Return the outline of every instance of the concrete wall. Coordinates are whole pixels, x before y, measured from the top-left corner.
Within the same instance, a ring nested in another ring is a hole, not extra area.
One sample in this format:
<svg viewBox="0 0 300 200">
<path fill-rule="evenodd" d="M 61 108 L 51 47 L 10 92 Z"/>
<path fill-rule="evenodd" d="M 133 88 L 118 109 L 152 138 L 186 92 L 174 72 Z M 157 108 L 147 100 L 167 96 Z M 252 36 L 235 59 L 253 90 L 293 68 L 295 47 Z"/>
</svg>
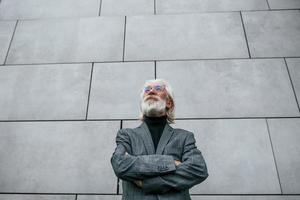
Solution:
<svg viewBox="0 0 300 200">
<path fill-rule="evenodd" d="M 176 123 L 171 126 L 187 129 L 194 132 L 198 146 L 206 160 L 210 176 L 204 183 L 191 188 L 192 200 L 219 200 L 223 199 L 246 200 L 295 200 L 300 198 L 300 114 L 299 110 L 300 86 L 300 0 L 51 0 L 1 0 L 0 8 L 0 200 L 7 200 L 94 200 L 121 199 L 121 181 L 116 178 L 110 164 L 110 158 L 115 147 L 115 137 L 118 129 L 139 126 L 139 93 L 142 85 L 146 79 L 166 78 L 174 88 L 176 105 Z"/>
</svg>

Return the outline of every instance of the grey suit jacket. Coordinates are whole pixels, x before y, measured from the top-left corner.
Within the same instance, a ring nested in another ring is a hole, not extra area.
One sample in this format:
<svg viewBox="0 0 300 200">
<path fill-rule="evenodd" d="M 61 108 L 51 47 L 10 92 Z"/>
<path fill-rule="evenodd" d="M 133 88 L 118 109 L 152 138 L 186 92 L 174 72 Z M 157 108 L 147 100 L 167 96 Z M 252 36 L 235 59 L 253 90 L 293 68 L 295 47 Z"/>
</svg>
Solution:
<svg viewBox="0 0 300 200">
<path fill-rule="evenodd" d="M 145 122 L 138 127 L 133 129 L 128 128 L 119 130 L 117 134 L 116 141 L 117 146 L 111 158 L 111 163 L 115 173 L 122 180 L 123 192 L 122 200 L 190 200 L 189 189 L 193 186 L 200 183 L 206 179 L 208 175 L 206 164 L 201 152 L 195 145 L 194 133 L 181 129 L 173 129 L 167 122 L 155 152 L 151 134 Z M 142 189 L 132 182 L 135 180 L 143 180 L 143 185 Z M 174 160 L 179 160 L 183 163 L 176 167 Z"/>
</svg>

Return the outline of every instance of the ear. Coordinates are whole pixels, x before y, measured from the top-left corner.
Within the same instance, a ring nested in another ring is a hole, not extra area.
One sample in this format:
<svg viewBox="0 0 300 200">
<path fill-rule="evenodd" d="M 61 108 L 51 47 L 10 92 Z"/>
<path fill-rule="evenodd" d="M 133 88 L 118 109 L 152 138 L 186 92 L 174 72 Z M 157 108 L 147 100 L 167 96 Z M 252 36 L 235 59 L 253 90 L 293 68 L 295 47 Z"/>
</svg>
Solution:
<svg viewBox="0 0 300 200">
<path fill-rule="evenodd" d="M 172 100 L 168 98 L 166 102 L 166 107 L 169 109 L 173 107 L 173 101 Z"/>
</svg>

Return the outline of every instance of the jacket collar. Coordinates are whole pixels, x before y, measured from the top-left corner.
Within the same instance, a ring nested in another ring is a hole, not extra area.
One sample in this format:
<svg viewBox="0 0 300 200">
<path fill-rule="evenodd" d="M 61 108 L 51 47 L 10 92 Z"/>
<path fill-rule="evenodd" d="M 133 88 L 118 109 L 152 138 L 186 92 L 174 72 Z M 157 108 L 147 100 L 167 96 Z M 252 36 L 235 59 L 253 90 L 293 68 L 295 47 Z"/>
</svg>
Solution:
<svg viewBox="0 0 300 200">
<path fill-rule="evenodd" d="M 166 145 L 170 139 L 174 131 L 172 127 L 167 123 L 166 124 L 163 131 L 162 135 L 160 139 L 155 153 L 154 146 L 154 144 L 152 139 L 151 134 L 146 123 L 144 121 L 139 127 L 139 129 L 138 129 L 141 135 L 147 151 L 148 155 L 155 154 L 162 154 L 164 149 Z"/>
</svg>

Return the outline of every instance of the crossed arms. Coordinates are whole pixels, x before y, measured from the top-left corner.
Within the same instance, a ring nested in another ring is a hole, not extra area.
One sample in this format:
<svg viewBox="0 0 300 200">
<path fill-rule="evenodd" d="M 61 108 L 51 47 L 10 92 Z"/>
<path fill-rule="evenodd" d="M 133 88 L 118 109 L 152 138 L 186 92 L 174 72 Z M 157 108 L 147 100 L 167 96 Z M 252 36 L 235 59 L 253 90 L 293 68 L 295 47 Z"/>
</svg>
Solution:
<svg viewBox="0 0 300 200">
<path fill-rule="evenodd" d="M 131 146 L 130 139 L 127 133 L 121 129 L 118 132 L 116 139 L 117 146 L 111 159 L 111 163 L 116 174 L 120 179 L 133 182 L 139 186 L 147 193 L 164 193 L 173 190 L 185 190 L 190 188 L 195 185 L 200 183 L 208 177 L 207 167 L 200 151 L 196 148 L 195 143 L 194 134 L 189 133 L 186 138 L 182 157 L 182 161 L 175 161 L 173 157 L 169 155 L 160 155 L 156 154 L 152 155 L 143 155 L 135 156 L 131 155 Z"/>
</svg>

